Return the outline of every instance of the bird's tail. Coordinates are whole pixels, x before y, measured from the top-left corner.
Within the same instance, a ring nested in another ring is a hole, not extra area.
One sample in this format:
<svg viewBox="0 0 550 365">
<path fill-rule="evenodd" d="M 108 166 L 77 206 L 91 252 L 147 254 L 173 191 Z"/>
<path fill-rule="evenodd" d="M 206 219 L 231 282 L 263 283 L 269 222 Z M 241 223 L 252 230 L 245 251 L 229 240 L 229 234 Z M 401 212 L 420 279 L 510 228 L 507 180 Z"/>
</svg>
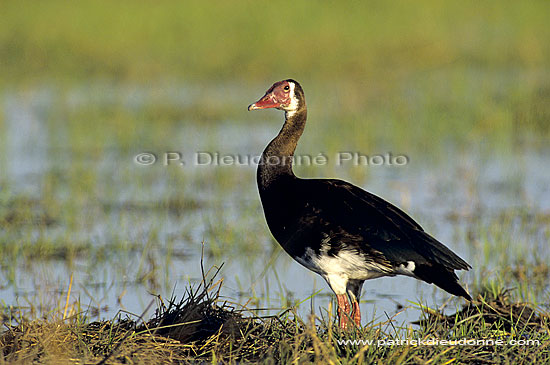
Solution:
<svg viewBox="0 0 550 365">
<path fill-rule="evenodd" d="M 458 282 L 458 278 L 452 269 L 450 270 L 441 265 L 417 265 L 414 271 L 414 275 L 420 279 L 434 284 L 452 294 L 457 296 L 461 296 L 468 300 L 472 299 L 462 286 Z"/>
</svg>

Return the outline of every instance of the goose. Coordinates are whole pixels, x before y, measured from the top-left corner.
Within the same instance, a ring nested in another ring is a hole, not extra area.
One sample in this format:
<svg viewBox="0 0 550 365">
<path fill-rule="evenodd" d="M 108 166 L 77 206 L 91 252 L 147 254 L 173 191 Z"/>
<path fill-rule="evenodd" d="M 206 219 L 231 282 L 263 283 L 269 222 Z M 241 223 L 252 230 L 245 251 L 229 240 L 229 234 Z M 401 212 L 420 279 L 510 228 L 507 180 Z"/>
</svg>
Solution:
<svg viewBox="0 0 550 365">
<path fill-rule="evenodd" d="M 291 78 L 273 84 L 259 100 L 248 107 L 248 111 L 273 108 L 285 111 L 285 121 L 278 135 L 267 145 L 259 161 L 257 171 L 257 184 L 266 222 L 274 238 L 291 257 L 302 265 L 323 277 L 337 297 L 339 328 L 344 329 L 362 325 L 359 301 L 364 281 L 385 276 L 405 275 L 436 285 L 451 294 L 471 300 L 470 296 L 459 283 L 455 270 L 469 270 L 471 266 L 448 248 L 429 234 L 413 219 L 393 204 L 348 182 L 336 179 L 305 179 L 295 176 L 292 167 L 293 154 L 306 125 L 307 110 L 304 92 L 300 84 Z"/>
</svg>

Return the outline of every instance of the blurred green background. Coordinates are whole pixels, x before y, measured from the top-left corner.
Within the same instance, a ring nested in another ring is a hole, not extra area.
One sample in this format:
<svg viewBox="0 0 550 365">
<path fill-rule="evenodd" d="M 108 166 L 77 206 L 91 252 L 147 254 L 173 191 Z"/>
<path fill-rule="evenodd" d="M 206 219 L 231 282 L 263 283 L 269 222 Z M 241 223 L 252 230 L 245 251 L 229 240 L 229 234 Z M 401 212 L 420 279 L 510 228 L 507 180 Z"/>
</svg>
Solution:
<svg viewBox="0 0 550 365">
<path fill-rule="evenodd" d="M 189 1 L 179 2 L 164 1 L 160 3 L 125 1 L 81 1 L 77 6 L 61 1 L 34 2 L 30 1 L 2 2 L 1 48 L 4 82 L 17 83 L 40 80 L 46 77 L 72 81 L 84 78 L 101 77 L 119 81 L 148 82 L 169 78 L 215 83 L 224 80 L 244 80 L 262 81 L 290 73 L 303 80 L 319 79 L 331 82 L 339 80 L 361 82 L 391 79 L 412 73 L 469 66 L 479 70 L 542 71 L 548 64 L 549 50 L 548 3 L 542 0 L 525 3 L 515 1 L 491 2 L 466 1 L 459 3 L 432 1 L 402 2 L 368 1 L 343 4 L 326 2 L 315 3 L 287 1 L 258 3 L 254 1 L 214 2 L 207 4 Z"/>
<path fill-rule="evenodd" d="M 420 1 L 308 2 L 208 1 L 83 1 L 75 2 L 53 1 L 1 1 L 0 6 L 0 201 L 2 290 L 8 304 L 36 296 L 35 287 L 61 289 L 72 271 L 86 294 L 91 284 L 106 293 L 97 302 L 113 304 L 133 284 L 145 292 L 173 288 L 174 279 L 198 276 L 196 264 L 203 240 L 214 263 L 245 255 L 259 270 L 233 271 L 235 292 L 246 292 L 265 268 L 265 251 L 277 250 L 265 225 L 256 192 L 253 168 L 206 168 L 136 165 L 132 158 L 142 151 L 177 151 L 188 157 L 198 150 L 258 155 L 283 122 L 281 112 L 247 113 L 246 106 L 260 97 L 273 82 L 292 77 L 304 86 L 309 108 L 309 123 L 297 153 L 332 155 L 339 151 L 407 154 L 412 162 L 406 168 L 382 170 L 355 166 L 297 166 L 300 176 L 336 176 L 369 188 L 408 210 L 440 238 L 472 261 L 480 276 L 516 258 L 533 263 L 548 235 L 548 162 L 550 127 L 550 2 L 546 1 Z M 267 288 L 252 292 L 260 298 L 271 293 Z M 516 232 L 518 215 L 523 228 Z M 536 220 L 523 219 L 532 212 Z M 495 244 L 503 255 L 494 255 Z"/>
<path fill-rule="evenodd" d="M 243 118 L 232 101 L 254 98 L 276 80 L 292 77 L 304 84 L 308 96 L 317 104 L 314 113 L 329 113 L 368 121 L 390 129 L 426 132 L 426 128 L 437 137 L 450 135 L 452 139 L 511 138 L 527 130 L 548 136 L 549 102 L 550 29 L 546 19 L 550 6 L 546 1 L 463 2 L 457 3 L 433 1 L 409 2 L 366 1 L 343 4 L 326 2 L 315 3 L 287 1 L 258 3 L 254 1 L 214 2 L 184 2 L 82 1 L 77 5 L 59 1 L 7 1 L 1 3 L 0 45 L 1 87 L 11 89 L 34 88 L 38 85 L 58 86 L 94 84 L 99 81 L 119 85 L 164 87 L 168 84 L 191 84 L 207 107 L 196 117 L 216 120 L 222 115 Z M 190 114 L 173 110 L 158 113 L 153 117 L 173 122 Z M 211 95 L 207 89 L 226 87 L 222 95 Z M 114 127 L 110 120 L 101 120 Z"/>
</svg>

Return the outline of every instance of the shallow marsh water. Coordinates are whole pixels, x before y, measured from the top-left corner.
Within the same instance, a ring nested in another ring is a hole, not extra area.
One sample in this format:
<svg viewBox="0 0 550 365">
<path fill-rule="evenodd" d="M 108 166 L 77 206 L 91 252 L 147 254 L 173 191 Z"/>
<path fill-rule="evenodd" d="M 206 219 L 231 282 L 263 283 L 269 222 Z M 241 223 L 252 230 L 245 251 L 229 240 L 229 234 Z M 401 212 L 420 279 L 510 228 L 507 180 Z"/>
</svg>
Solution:
<svg viewBox="0 0 550 365">
<path fill-rule="evenodd" d="M 299 313 L 324 313 L 332 296 L 324 280 L 293 261 L 274 242 L 265 223 L 256 188 L 254 164 L 224 166 L 195 162 L 199 152 L 254 156 L 260 153 L 282 124 L 282 113 L 246 114 L 246 103 L 236 97 L 225 102 L 243 107 L 229 114 L 239 122 L 213 115 L 203 121 L 193 108 L 201 103 L 199 92 L 180 86 L 162 95 L 163 104 L 151 106 L 151 90 L 136 88 L 125 91 L 100 86 L 98 90 L 84 88 L 65 91 L 60 98 L 55 90 L 44 88 L 25 93 L 4 93 L 2 103 L 0 198 L 2 202 L 2 262 L 0 296 L 5 306 L 45 308 L 63 300 L 73 274 L 72 301 L 79 299 L 83 309 L 92 308 L 91 315 L 109 319 L 121 309 L 140 315 L 156 294 L 181 296 L 188 283 L 199 283 L 201 276 L 200 258 L 204 250 L 204 268 L 224 263 L 220 277 L 224 277 L 223 296 L 252 308 L 269 308 L 263 315 L 300 302 Z M 390 153 L 407 155 L 409 163 L 403 166 L 336 166 L 337 151 L 350 151 L 347 140 L 332 136 L 333 144 L 324 148 L 316 137 L 328 133 L 325 124 L 310 121 L 297 153 L 328 156 L 328 162 L 320 166 L 296 166 L 297 175 L 304 177 L 336 177 L 348 180 L 400 206 L 431 233 L 474 266 L 474 271 L 460 274 L 463 283 L 472 289 L 482 279 L 499 279 L 503 270 L 510 270 L 519 261 L 531 263 L 548 258 L 550 203 L 550 146 L 540 143 L 512 151 L 488 149 L 481 145 L 462 149 L 450 143 L 426 153 L 424 148 L 407 152 L 366 146 L 356 152 L 372 155 Z M 406 277 L 369 280 L 364 287 L 361 306 L 366 319 L 384 319 L 412 301 L 438 307 L 450 297 L 444 291 Z M 533 292 L 519 288 L 520 294 L 542 304 L 550 302 L 547 285 Z M 170 123 L 154 120 L 156 106 L 162 114 L 174 108 L 179 123 Z M 136 162 L 136 155 L 152 152 L 158 160 L 150 165 Z M 398 320 L 416 320 L 419 311 L 409 310 L 399 315 Z M 109 119 L 109 128 L 97 121 Z"/>
</svg>

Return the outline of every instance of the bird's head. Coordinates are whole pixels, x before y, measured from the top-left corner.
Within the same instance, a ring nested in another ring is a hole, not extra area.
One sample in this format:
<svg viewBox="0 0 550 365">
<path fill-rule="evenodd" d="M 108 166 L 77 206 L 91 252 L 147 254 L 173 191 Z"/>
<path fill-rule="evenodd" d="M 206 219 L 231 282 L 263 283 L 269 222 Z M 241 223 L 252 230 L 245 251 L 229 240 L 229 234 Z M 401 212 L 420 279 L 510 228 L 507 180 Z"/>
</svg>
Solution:
<svg viewBox="0 0 550 365">
<path fill-rule="evenodd" d="M 248 111 L 252 110 L 272 108 L 280 109 L 292 114 L 297 111 L 305 105 L 305 100 L 303 91 L 299 83 L 291 79 L 280 81 L 274 84 L 266 91 L 265 95 L 256 102 L 248 106 Z"/>
</svg>

